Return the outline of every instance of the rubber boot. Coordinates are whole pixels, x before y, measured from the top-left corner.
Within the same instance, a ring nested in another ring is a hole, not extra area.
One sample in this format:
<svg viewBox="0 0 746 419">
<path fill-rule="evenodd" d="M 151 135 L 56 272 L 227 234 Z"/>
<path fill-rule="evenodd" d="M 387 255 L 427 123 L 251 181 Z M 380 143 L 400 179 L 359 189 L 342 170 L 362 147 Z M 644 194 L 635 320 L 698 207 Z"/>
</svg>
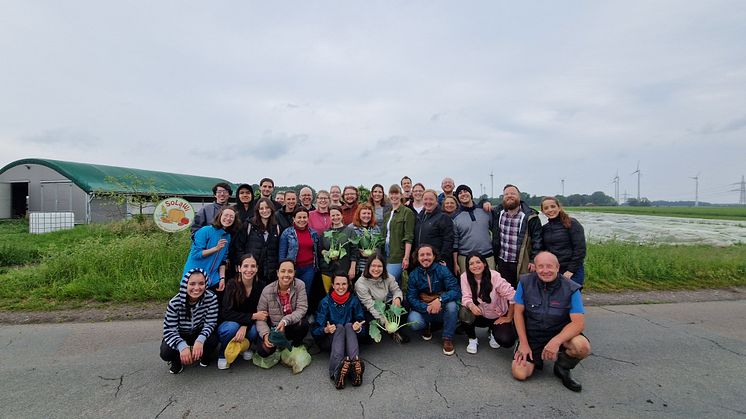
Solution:
<svg viewBox="0 0 746 419">
<path fill-rule="evenodd" d="M 560 351 L 554 365 L 554 375 L 561 379 L 564 386 L 569 389 L 575 392 L 580 392 L 582 389 L 582 385 L 571 377 L 571 371 L 580 361 L 580 359 L 569 357 L 564 351 Z"/>
</svg>

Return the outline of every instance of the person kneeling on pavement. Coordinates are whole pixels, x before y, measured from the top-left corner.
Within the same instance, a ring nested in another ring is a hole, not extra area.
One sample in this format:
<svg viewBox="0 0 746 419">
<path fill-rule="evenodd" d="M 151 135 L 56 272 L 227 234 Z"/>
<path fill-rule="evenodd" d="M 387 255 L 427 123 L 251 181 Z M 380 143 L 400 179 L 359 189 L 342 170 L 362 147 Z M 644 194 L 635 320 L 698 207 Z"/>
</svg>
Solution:
<svg viewBox="0 0 746 419">
<path fill-rule="evenodd" d="M 198 361 L 202 367 L 206 367 L 214 357 L 219 342 L 214 332 L 218 316 L 218 301 L 216 295 L 211 291 L 207 290 L 207 280 L 205 271 L 200 268 L 188 270 L 180 284 L 179 293 L 169 301 L 165 315 L 163 327 L 163 338 L 160 350 L 160 355 L 163 360 L 168 362 L 170 366 L 169 373 L 178 374 L 183 370 L 183 365 L 190 365 Z"/>
<path fill-rule="evenodd" d="M 329 376 L 334 381 L 336 389 L 344 389 L 347 375 L 352 375 L 352 386 L 358 386 L 362 383 L 364 368 L 364 364 L 359 355 L 358 335 L 365 333 L 363 308 L 357 296 L 350 291 L 350 283 L 348 278 L 342 275 L 338 275 L 333 278 L 332 289 L 328 295 L 321 300 L 316 314 L 314 326 L 311 332 L 313 337 L 321 350 L 331 352 L 329 364 Z"/>
<path fill-rule="evenodd" d="M 309 329 L 309 325 L 305 318 L 308 306 L 305 285 L 300 279 L 295 278 L 295 265 L 292 260 L 287 259 L 280 262 L 278 272 L 278 280 L 267 285 L 262 292 L 257 307 L 257 312 L 268 312 L 265 320 L 257 319 L 256 324 L 259 337 L 256 343 L 256 351 L 259 356 L 265 358 L 273 354 L 278 349 L 271 339 L 273 332 L 284 340 L 289 341 L 294 348 L 300 346 Z"/>
<path fill-rule="evenodd" d="M 411 307 L 408 319 L 414 331 L 423 330 L 422 338 L 429 341 L 432 337 L 431 328 L 433 323 L 443 325 L 443 353 L 451 356 L 454 352 L 453 340 L 458 319 L 458 302 L 461 298 L 460 286 L 456 279 L 446 266 L 440 263 L 434 263 L 436 256 L 432 245 L 423 244 L 417 248 L 416 253 L 415 269 L 409 274 L 407 295 L 407 299 Z"/>
<path fill-rule="evenodd" d="M 581 384 L 572 378 L 570 370 L 591 353 L 590 342 L 582 333 L 584 326 L 584 309 L 578 284 L 559 275 L 559 263 L 556 257 L 548 252 L 540 252 L 535 259 L 536 271 L 521 276 L 514 299 L 515 303 L 514 320 L 519 342 L 512 365 L 512 376 L 521 382 L 531 376 L 535 368 L 543 369 L 543 361 L 554 361 L 554 374 L 562 380 L 564 387 L 579 393 L 582 389 Z"/>
<path fill-rule="evenodd" d="M 514 327 L 512 323 L 514 312 L 514 305 L 513 298 L 516 290 L 494 270 L 490 270 L 487 259 L 479 253 L 475 252 L 466 257 L 465 264 L 466 270 L 460 277 L 462 297 L 461 301 L 462 305 L 459 316 L 469 341 L 466 351 L 471 354 L 476 354 L 478 349 L 478 342 L 475 327 L 489 327 L 489 346 L 495 349 L 502 347 L 512 347 L 516 340 Z"/>
</svg>

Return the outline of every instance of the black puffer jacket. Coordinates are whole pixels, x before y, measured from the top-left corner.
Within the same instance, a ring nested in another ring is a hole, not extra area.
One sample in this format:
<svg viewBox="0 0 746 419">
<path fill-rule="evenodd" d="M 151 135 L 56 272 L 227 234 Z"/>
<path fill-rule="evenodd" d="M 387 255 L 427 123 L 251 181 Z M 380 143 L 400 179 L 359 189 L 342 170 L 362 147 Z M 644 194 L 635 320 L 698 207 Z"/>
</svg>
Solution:
<svg viewBox="0 0 746 419">
<path fill-rule="evenodd" d="M 234 266 L 238 263 L 238 259 L 244 254 L 251 253 L 257 259 L 258 267 L 258 273 L 261 280 L 266 283 L 276 280 L 277 269 L 279 268 L 279 244 L 280 230 L 277 225 L 270 225 L 266 240 L 265 239 L 264 232 L 251 223 L 247 223 L 239 231 L 231 244 L 231 248 L 229 251 L 229 259 Z"/>
<path fill-rule="evenodd" d="M 575 219 L 571 217 L 571 227 L 567 230 L 560 221 L 560 217 L 556 217 L 542 226 L 542 236 L 543 250 L 547 250 L 556 256 L 560 263 L 560 274 L 568 271 L 576 273 L 583 264 L 586 253 L 586 246 L 584 230 L 581 224 Z"/>
<path fill-rule="evenodd" d="M 453 220 L 436 206 L 432 213 L 428 213 L 424 210 L 416 216 L 414 243 L 415 248 L 422 244 L 427 244 L 432 245 L 437 253 L 438 261 L 446 262 L 450 269 L 452 268 L 453 260 L 453 247 L 454 239 Z"/>
</svg>

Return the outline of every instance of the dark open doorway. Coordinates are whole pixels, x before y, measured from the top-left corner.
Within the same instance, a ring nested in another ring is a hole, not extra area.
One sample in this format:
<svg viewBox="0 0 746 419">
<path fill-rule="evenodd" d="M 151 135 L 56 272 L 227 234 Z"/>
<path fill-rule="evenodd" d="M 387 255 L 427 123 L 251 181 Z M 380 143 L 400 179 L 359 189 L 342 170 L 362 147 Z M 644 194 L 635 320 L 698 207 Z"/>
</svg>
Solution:
<svg viewBox="0 0 746 419">
<path fill-rule="evenodd" d="M 29 184 L 26 182 L 19 182 L 17 183 L 11 183 L 11 218 L 24 218 L 27 212 L 27 200 L 29 188 Z"/>
</svg>

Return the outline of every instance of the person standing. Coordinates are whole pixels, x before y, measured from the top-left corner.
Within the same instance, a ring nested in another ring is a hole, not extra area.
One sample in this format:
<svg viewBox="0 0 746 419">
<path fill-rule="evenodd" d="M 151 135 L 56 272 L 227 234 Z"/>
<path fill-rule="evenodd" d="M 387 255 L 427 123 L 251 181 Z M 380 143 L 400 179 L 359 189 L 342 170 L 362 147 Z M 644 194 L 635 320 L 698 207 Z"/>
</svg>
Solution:
<svg viewBox="0 0 746 419">
<path fill-rule="evenodd" d="M 243 254 L 251 254 L 255 256 L 258 266 L 258 278 L 265 283 L 269 283 L 275 280 L 279 262 L 279 240 L 281 232 L 275 218 L 271 200 L 265 198 L 261 198 L 256 202 L 254 216 L 238 230 L 235 241 L 231 241 L 231 248 L 228 259 L 232 262 L 239 260 Z"/>
<path fill-rule="evenodd" d="M 415 218 L 413 212 L 408 208 L 403 205 L 401 194 L 401 188 L 395 184 L 389 188 L 389 195 L 393 209 L 386 215 L 381 233 L 385 240 L 387 260 L 387 272 L 393 275 L 400 287 L 402 271 L 408 268 L 414 234 Z"/>
<path fill-rule="evenodd" d="M 284 192 L 284 205 L 276 211 L 275 215 L 277 222 L 280 228 L 282 232 L 293 224 L 293 219 L 297 205 L 297 197 L 295 191 L 289 190 Z"/>
<path fill-rule="evenodd" d="M 260 197 L 268 199 L 272 202 L 274 208 L 279 209 L 282 205 L 282 203 L 273 199 L 273 194 L 275 186 L 274 181 L 270 178 L 266 178 L 261 179 L 259 183 L 260 193 Z"/>
<path fill-rule="evenodd" d="M 405 176 L 400 180 L 400 184 L 402 193 L 403 205 L 406 206 L 410 206 L 411 202 L 411 197 L 412 181 L 410 177 Z"/>
<path fill-rule="evenodd" d="M 391 210 L 391 206 L 384 192 L 384 187 L 380 184 L 374 184 L 371 189 L 370 196 L 369 194 L 368 202 L 374 210 L 376 222 L 379 228 L 383 225 L 383 221 L 386 213 Z"/>
<path fill-rule="evenodd" d="M 411 194 L 411 198 L 409 208 L 417 215 L 423 210 L 424 206 L 423 197 L 425 189 L 424 185 L 418 182 L 412 187 Z"/>
<path fill-rule="evenodd" d="M 579 393 L 583 386 L 572 377 L 570 371 L 583 359 L 590 355 L 591 349 L 589 341 L 583 334 L 585 318 L 580 286 L 573 281 L 563 279 L 559 274 L 559 262 L 555 256 L 545 250 L 535 257 L 536 271 L 528 274 L 522 275 L 514 299 L 515 303 L 514 320 L 519 342 L 515 352 L 512 364 L 512 374 L 515 379 L 523 381 L 530 377 L 536 368 L 543 369 L 543 361 L 554 361 L 554 375 L 561 379 L 564 387 Z"/>
<path fill-rule="evenodd" d="M 310 212 L 316 209 L 313 204 L 313 192 L 310 187 L 302 187 L 299 193 L 300 204 L 306 209 Z"/>
<path fill-rule="evenodd" d="M 341 209 L 343 216 L 343 221 L 345 225 L 349 224 L 352 222 L 355 212 L 357 211 L 359 195 L 358 189 L 353 186 L 349 185 L 344 188 L 342 197 L 343 203 Z"/>
<path fill-rule="evenodd" d="M 236 206 L 238 213 L 238 219 L 242 225 L 246 224 L 250 218 L 254 215 L 254 192 L 251 185 L 244 183 L 239 186 L 236 192 Z"/>
<path fill-rule="evenodd" d="M 563 277 L 571 279 L 583 287 L 584 281 L 584 259 L 586 255 L 586 244 L 584 230 L 582 226 L 578 221 L 567 214 L 555 197 L 544 197 L 541 202 L 541 211 L 548 218 L 548 222 L 542 226 L 542 238 L 543 250 L 549 251 L 558 258 L 560 265 L 560 271 Z"/>
<path fill-rule="evenodd" d="M 542 248 L 541 223 L 537 212 L 521 200 L 520 191 L 515 185 L 509 184 L 504 187 L 502 204 L 492 210 L 492 240 L 493 252 L 497 257 L 498 270 L 502 277 L 508 281 L 512 286 L 517 287 L 518 274 L 523 274 L 534 270 L 534 258 Z"/>
<path fill-rule="evenodd" d="M 453 273 L 454 271 L 454 232 L 452 219 L 446 215 L 442 213 L 437 203 L 437 192 L 431 189 L 427 189 L 423 194 L 423 210 L 418 214 L 416 218 L 414 240 L 414 246 L 418 247 L 423 244 L 429 244 L 433 246 L 438 256 L 437 262 L 443 264 Z"/>
<path fill-rule="evenodd" d="M 442 205 L 443 201 L 446 196 L 454 196 L 455 183 L 453 179 L 449 177 L 445 177 L 442 181 L 441 185 L 442 191 L 438 196 L 438 205 Z"/>
<path fill-rule="evenodd" d="M 215 198 L 215 202 L 210 204 L 205 205 L 196 212 L 192 226 L 191 224 L 190 230 L 193 236 L 196 231 L 205 226 L 209 225 L 214 221 L 215 217 L 222 207 L 228 205 L 228 202 L 232 193 L 232 189 L 230 185 L 224 182 L 220 182 L 213 186 L 212 190 Z"/>
<path fill-rule="evenodd" d="M 332 185 L 329 190 L 330 196 L 330 206 L 339 206 L 341 207 L 343 205 L 341 188 L 337 185 Z"/>
<path fill-rule="evenodd" d="M 316 201 L 316 209 L 309 212 L 309 226 L 317 232 L 317 234 L 321 235 L 331 227 L 331 219 L 329 214 L 330 202 L 330 195 L 326 190 L 321 190 L 317 192 Z"/>
<path fill-rule="evenodd" d="M 301 207 L 295 210 L 293 221 L 293 226 L 289 227 L 282 232 L 279 243 L 279 259 L 282 260 L 288 259 L 294 261 L 294 273 L 305 285 L 305 291 L 309 300 L 312 287 L 313 281 L 318 268 L 318 254 L 319 238 L 316 232 L 312 229 L 308 227 L 308 211 Z"/>
<path fill-rule="evenodd" d="M 457 256 L 457 275 L 466 272 L 466 256 L 473 253 L 477 253 L 485 257 L 490 269 L 495 269 L 495 263 L 490 232 L 492 224 L 492 216 L 490 212 L 478 210 L 473 200 L 471 188 L 466 185 L 459 185 L 456 191 L 460 206 L 460 210 L 453 220 L 454 224 L 454 249 Z"/>
</svg>

